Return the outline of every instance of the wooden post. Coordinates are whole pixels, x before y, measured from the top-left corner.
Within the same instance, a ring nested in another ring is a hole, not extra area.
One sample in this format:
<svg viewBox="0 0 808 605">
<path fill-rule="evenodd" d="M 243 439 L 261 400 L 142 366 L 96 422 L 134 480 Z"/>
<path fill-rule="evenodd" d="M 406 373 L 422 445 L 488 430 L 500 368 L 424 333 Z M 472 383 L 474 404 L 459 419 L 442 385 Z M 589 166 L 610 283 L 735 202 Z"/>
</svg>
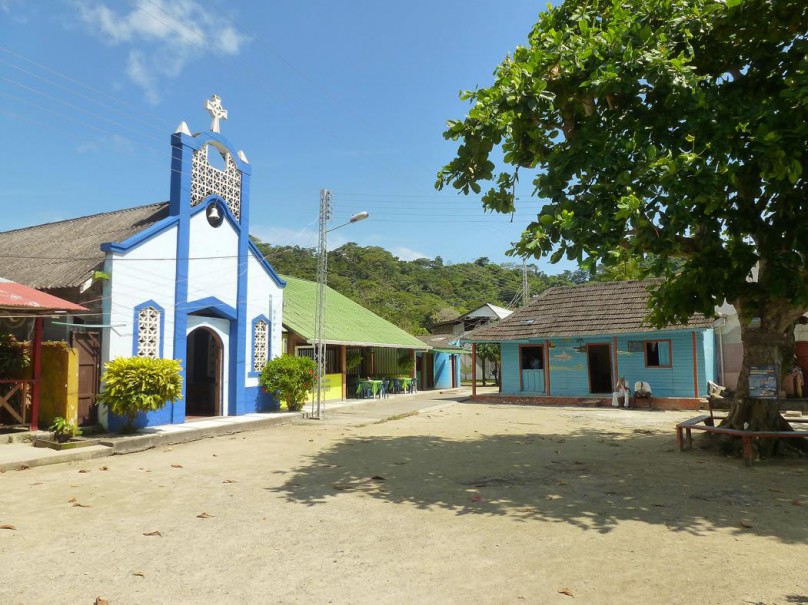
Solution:
<svg viewBox="0 0 808 605">
<path fill-rule="evenodd" d="M 472 397 L 476 397 L 476 368 L 477 352 L 476 343 L 472 343 L 472 358 L 471 362 L 472 368 Z"/>
<path fill-rule="evenodd" d="M 616 388 L 617 382 L 620 376 L 619 371 L 619 366 L 617 350 L 617 339 L 614 335 L 612 338 L 612 356 L 614 361 L 614 365 L 613 388 Z"/>
<path fill-rule="evenodd" d="M 31 411 L 31 419 L 30 426 L 32 431 L 38 430 L 38 422 L 41 373 L 41 351 L 44 327 L 44 318 L 40 317 L 35 317 L 34 336 L 32 346 L 31 356 L 32 376 L 33 382 L 31 400 L 32 400 Z"/>
<path fill-rule="evenodd" d="M 341 351 L 341 359 L 342 381 L 342 398 L 343 400 L 347 399 L 347 366 L 346 368 L 347 360 L 347 349 L 346 345 L 341 345 L 340 349 Z"/>
<path fill-rule="evenodd" d="M 693 375 L 694 385 L 694 397 L 697 398 L 699 397 L 698 381 L 698 369 L 697 346 L 697 340 L 696 333 L 694 330 L 692 333 L 692 343 L 693 365 L 694 377 Z M 672 346 L 669 355 L 672 357 Z"/>
<path fill-rule="evenodd" d="M 545 386 L 546 395 L 549 396 L 551 395 L 550 380 L 550 340 L 546 338 L 545 343 L 544 351 L 545 357 L 545 380 L 546 388 Z M 500 373 L 502 373 L 502 369 L 500 367 Z M 502 346 L 500 342 L 500 347 Z"/>
</svg>

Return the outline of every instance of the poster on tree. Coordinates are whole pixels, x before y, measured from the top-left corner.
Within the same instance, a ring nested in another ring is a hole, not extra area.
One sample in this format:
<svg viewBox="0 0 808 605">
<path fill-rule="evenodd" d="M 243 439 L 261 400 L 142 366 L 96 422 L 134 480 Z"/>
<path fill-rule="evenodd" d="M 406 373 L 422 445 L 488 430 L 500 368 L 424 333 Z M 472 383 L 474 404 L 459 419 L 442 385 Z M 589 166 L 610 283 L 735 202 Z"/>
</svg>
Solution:
<svg viewBox="0 0 808 605">
<path fill-rule="evenodd" d="M 778 389 L 777 370 L 775 365 L 760 365 L 758 366 L 750 366 L 749 381 L 749 394 L 751 398 L 773 399 L 777 399 L 778 395 Z"/>
</svg>

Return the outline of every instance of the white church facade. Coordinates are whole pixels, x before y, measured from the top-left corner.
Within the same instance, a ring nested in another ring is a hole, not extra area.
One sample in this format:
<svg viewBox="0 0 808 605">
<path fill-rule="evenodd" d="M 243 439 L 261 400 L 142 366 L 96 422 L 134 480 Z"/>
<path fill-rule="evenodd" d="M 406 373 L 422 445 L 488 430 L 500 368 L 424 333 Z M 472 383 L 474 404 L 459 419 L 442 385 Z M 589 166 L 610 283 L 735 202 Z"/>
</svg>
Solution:
<svg viewBox="0 0 808 605">
<path fill-rule="evenodd" d="M 251 168 L 245 155 L 219 133 L 220 119 L 228 117 L 217 96 L 205 103 L 212 118 L 211 130 L 191 134 L 184 121 L 171 138 L 172 156 L 170 202 L 44 225 L 0 234 L 0 249 L 27 243 L 29 249 L 63 234 L 75 233 L 75 250 L 64 250 L 65 256 L 79 258 L 95 247 L 95 260 L 77 268 L 66 262 L 62 277 L 31 269 L 7 267 L 13 279 L 61 294 L 70 300 L 96 300 L 95 316 L 74 319 L 76 332 L 98 330 L 100 365 L 117 357 L 143 356 L 181 359 L 183 371 L 183 398 L 155 412 L 139 415 L 136 426 L 184 423 L 189 417 L 237 415 L 271 409 L 278 404 L 258 386 L 258 377 L 267 360 L 281 353 L 283 293 L 285 283 L 249 239 L 250 187 Z M 100 409 L 96 420 L 111 430 L 119 428 L 124 420 Z"/>
</svg>

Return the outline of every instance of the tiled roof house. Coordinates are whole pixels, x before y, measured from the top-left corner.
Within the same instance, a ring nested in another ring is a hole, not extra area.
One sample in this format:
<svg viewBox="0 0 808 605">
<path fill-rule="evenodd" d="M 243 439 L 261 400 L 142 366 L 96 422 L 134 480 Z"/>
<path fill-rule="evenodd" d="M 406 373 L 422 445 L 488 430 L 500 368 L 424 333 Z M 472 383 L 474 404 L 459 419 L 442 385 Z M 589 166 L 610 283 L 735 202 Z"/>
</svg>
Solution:
<svg viewBox="0 0 808 605">
<path fill-rule="evenodd" d="M 650 291 L 659 280 L 615 282 L 593 282 L 581 285 L 550 288 L 522 308 L 500 321 L 476 329 L 464 335 L 463 340 L 472 343 L 491 342 L 500 344 L 502 361 L 502 395 L 551 403 L 609 399 L 619 377 L 625 377 L 630 388 L 640 380 L 652 385 L 654 407 L 695 407 L 706 393 L 706 383 L 715 376 L 713 321 L 701 315 L 694 315 L 687 323 L 656 329 L 647 322 Z"/>
</svg>

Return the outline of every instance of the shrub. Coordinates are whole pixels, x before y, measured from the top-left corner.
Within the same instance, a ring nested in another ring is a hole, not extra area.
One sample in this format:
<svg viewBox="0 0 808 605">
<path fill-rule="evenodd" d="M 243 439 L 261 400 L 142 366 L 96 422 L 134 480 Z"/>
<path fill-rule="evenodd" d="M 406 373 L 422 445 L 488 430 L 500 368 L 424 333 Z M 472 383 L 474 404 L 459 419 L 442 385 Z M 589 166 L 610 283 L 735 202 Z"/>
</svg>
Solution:
<svg viewBox="0 0 808 605">
<path fill-rule="evenodd" d="M 415 366 L 415 360 L 412 351 L 408 350 L 404 350 L 400 352 L 398 359 L 398 364 L 399 370 L 406 376 L 410 377 Z"/>
<path fill-rule="evenodd" d="M 21 377 L 24 369 L 30 365 L 30 358 L 26 344 L 16 340 L 14 336 L 10 334 L 0 334 L 0 378 L 8 379 Z"/>
<path fill-rule="evenodd" d="M 52 431 L 54 440 L 60 443 L 66 442 L 75 437 L 81 435 L 81 430 L 74 422 L 61 417 L 56 417 L 53 423 L 48 429 Z"/>
<path fill-rule="evenodd" d="M 117 415 L 126 417 L 127 423 L 121 432 L 132 432 L 138 412 L 158 411 L 170 401 L 181 399 L 182 385 L 180 361 L 159 358 L 133 357 L 131 358 L 117 358 L 105 364 L 104 389 L 98 398 L 99 403 L 107 405 L 110 411 Z"/>
<path fill-rule="evenodd" d="M 275 394 L 285 401 L 290 411 L 301 410 L 316 381 L 316 363 L 311 358 L 292 356 L 286 354 L 268 361 L 259 378 L 260 384 L 269 392 Z"/>
</svg>

